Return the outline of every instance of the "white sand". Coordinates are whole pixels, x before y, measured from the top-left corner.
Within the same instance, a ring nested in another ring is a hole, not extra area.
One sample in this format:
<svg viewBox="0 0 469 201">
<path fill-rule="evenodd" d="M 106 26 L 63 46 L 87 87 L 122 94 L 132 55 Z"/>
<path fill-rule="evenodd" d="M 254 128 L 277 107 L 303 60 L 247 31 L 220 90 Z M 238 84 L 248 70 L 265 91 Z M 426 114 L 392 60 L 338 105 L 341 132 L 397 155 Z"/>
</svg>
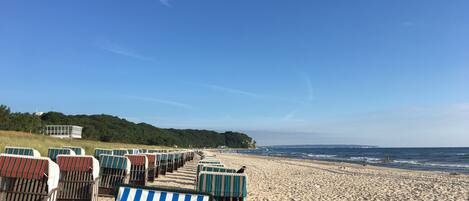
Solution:
<svg viewBox="0 0 469 201">
<path fill-rule="evenodd" d="M 356 165 L 352 164 L 288 159 L 236 154 L 215 154 L 229 167 L 239 167 L 243 165 L 247 165 L 249 201 L 266 200 L 273 201 L 298 200 L 454 200 L 469 201 L 469 175 L 457 175 L 453 176 L 446 173 L 440 173 L 420 171 L 415 171 Z"/>
</svg>

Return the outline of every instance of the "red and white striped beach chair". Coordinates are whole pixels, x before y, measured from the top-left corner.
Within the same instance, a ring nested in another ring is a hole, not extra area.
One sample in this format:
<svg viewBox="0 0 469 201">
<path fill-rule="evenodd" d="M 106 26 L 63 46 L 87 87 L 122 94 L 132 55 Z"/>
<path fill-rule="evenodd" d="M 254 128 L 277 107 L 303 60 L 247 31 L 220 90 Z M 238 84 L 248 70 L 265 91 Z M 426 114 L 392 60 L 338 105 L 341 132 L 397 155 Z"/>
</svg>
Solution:
<svg viewBox="0 0 469 201">
<path fill-rule="evenodd" d="M 140 185 L 145 185 L 147 180 L 148 170 L 148 160 L 146 155 L 141 154 L 131 155 L 133 154 L 128 154 L 124 156 L 127 157 L 130 161 L 131 165 L 130 172 L 130 177 L 129 184 Z"/>
<path fill-rule="evenodd" d="M 55 201 L 57 197 L 57 192 L 59 177 L 59 166 L 48 158 L 44 157 L 37 157 L 2 154 L 0 157 L 0 200 L 5 201 Z"/>
<path fill-rule="evenodd" d="M 57 200 L 64 201 L 98 201 L 99 175 L 99 162 L 94 157 L 90 156 L 75 156 L 59 155 L 57 158 L 57 163 L 60 169 L 59 190 L 58 196 Z"/>
</svg>

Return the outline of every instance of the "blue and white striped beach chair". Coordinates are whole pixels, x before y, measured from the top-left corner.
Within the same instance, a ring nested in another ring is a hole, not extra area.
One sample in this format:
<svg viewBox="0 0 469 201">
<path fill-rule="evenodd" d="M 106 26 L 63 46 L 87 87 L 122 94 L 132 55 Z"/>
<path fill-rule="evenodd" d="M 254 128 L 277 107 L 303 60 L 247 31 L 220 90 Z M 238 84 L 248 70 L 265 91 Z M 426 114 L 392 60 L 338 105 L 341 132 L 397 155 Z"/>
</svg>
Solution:
<svg viewBox="0 0 469 201">
<path fill-rule="evenodd" d="M 198 193 L 194 191 L 182 191 L 178 192 L 178 190 L 172 189 L 165 189 L 153 188 L 138 186 L 123 185 L 119 187 L 118 193 L 116 201 L 211 201 L 213 200 L 212 196 L 208 194 Z"/>
</svg>

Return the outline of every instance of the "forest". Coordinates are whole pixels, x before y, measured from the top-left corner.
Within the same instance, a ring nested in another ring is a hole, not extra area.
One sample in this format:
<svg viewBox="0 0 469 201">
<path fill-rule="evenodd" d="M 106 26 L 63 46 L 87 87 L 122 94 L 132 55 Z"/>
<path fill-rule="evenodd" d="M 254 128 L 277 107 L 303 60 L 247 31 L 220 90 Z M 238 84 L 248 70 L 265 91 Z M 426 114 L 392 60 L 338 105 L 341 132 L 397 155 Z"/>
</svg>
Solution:
<svg viewBox="0 0 469 201">
<path fill-rule="evenodd" d="M 42 135 L 45 125 L 75 125 L 83 127 L 82 136 L 83 139 L 103 141 L 104 142 L 116 142 L 151 145 L 186 147 L 192 147 L 197 148 L 208 147 L 212 148 L 216 147 L 225 146 L 231 148 L 251 148 L 255 147 L 255 141 L 245 133 L 228 131 L 224 132 L 219 132 L 208 130 L 185 129 L 163 128 L 159 128 L 146 123 L 135 123 L 119 117 L 104 114 L 92 115 L 68 115 L 58 112 L 48 112 L 41 115 L 30 113 L 12 112 L 8 106 L 0 105 L 0 130 L 8 130 L 30 132 Z"/>
</svg>

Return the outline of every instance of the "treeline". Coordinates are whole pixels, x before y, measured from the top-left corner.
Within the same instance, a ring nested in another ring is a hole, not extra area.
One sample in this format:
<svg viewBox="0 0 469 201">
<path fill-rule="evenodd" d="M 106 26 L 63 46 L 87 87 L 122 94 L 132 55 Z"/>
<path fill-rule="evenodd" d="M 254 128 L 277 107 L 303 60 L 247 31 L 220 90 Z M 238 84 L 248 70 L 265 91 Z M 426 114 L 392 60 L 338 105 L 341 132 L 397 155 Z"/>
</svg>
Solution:
<svg viewBox="0 0 469 201">
<path fill-rule="evenodd" d="M 42 133 L 43 129 L 45 125 L 77 125 L 83 127 L 82 135 L 83 139 L 97 140 L 107 142 L 118 142 L 139 144 L 172 146 L 185 147 L 213 147 L 226 146 L 232 148 L 247 148 L 255 146 L 255 141 L 250 137 L 243 133 L 229 131 L 221 133 L 214 131 L 207 130 L 160 128 L 144 123 L 134 123 L 118 117 L 104 114 L 98 115 L 67 115 L 57 112 L 51 112 L 45 113 L 40 116 L 29 113 L 12 113 L 7 106 L 0 105 L 0 130 L 9 130 L 22 131 L 36 133 Z"/>
</svg>

